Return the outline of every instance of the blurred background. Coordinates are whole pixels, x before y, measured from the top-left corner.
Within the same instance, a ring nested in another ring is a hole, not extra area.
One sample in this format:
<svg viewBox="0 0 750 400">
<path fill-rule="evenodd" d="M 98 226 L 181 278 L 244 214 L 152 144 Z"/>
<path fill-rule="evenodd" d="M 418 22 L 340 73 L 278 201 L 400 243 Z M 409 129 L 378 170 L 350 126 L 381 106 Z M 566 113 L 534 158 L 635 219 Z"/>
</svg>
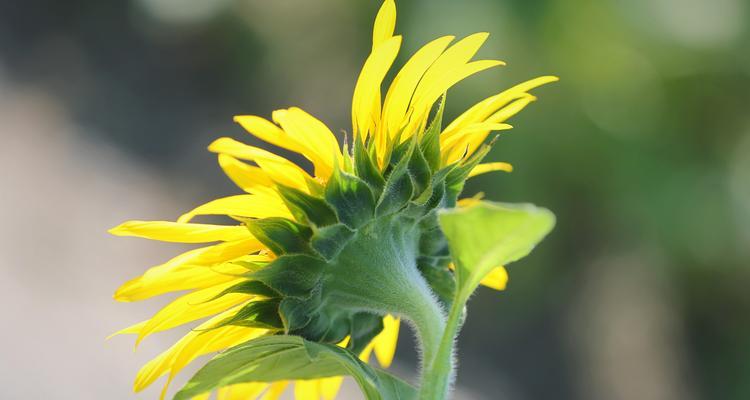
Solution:
<svg viewBox="0 0 750 400">
<path fill-rule="evenodd" d="M 501 137 L 488 159 L 514 163 L 514 173 L 481 176 L 467 186 L 468 195 L 482 190 L 490 200 L 527 201 L 550 207 L 558 216 L 557 228 L 529 258 L 510 266 L 509 290 L 500 293 L 481 288 L 471 302 L 469 318 L 459 341 L 458 399 L 689 399 L 750 399 L 750 4 L 745 0 L 401 0 L 397 30 L 407 38 L 399 60 L 440 34 L 492 33 L 480 56 L 504 59 L 509 66 L 472 77 L 449 92 L 446 114 L 452 117 L 475 102 L 523 80 L 547 73 L 561 76 L 561 82 L 536 90 L 539 100 L 510 122 L 517 128 Z M 116 304 L 110 297 L 119 284 L 182 250 L 181 246 L 108 236 L 105 230 L 127 219 L 174 219 L 184 211 L 215 197 L 238 193 L 205 148 L 215 137 L 227 135 L 258 144 L 231 121 L 234 114 L 270 115 L 273 109 L 297 105 L 326 121 L 333 131 L 350 130 L 350 98 L 359 69 L 369 51 L 371 24 L 380 2 L 373 0 L 263 0 L 0 1 L 0 297 L 4 329 L 0 330 L 0 399 L 154 399 L 160 384 L 136 396 L 129 392 L 138 367 L 172 343 L 181 332 L 157 334 L 133 354 L 131 338 L 104 339 L 108 334 L 149 315 L 168 299 L 135 304 Z M 408 376 L 416 361 L 409 329 L 403 329 L 395 369 Z M 342 399 L 359 399 L 356 387 L 348 383 Z"/>
</svg>

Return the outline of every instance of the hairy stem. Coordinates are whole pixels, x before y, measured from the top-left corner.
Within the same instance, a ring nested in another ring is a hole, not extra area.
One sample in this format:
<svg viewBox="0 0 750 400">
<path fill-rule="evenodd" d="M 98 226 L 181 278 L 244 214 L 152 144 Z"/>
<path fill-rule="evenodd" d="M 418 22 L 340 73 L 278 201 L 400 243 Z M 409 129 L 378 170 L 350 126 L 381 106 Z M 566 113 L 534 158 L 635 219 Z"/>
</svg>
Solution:
<svg viewBox="0 0 750 400">
<path fill-rule="evenodd" d="M 452 304 L 450 312 L 438 347 L 433 357 L 429 359 L 425 358 L 422 372 L 423 376 L 420 388 L 419 397 L 420 400 L 442 400 L 446 399 L 450 391 L 455 377 L 454 362 L 454 344 L 460 328 L 461 317 L 466 299 L 460 298 L 456 298 Z"/>
</svg>

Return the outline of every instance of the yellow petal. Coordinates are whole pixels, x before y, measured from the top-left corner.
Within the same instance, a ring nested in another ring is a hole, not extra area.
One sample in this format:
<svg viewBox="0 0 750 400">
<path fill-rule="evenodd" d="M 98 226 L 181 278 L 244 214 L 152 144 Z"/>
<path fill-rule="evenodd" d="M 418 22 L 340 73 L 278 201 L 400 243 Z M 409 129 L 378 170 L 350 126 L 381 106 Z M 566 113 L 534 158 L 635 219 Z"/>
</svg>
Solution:
<svg viewBox="0 0 750 400">
<path fill-rule="evenodd" d="M 410 127 L 407 127 L 407 131 L 412 131 L 412 128 L 423 124 L 434 104 L 447 90 L 457 83 L 472 75 L 490 68 L 498 66 L 505 65 L 502 61 L 494 60 L 478 60 L 447 71 L 437 80 L 430 86 L 425 85 L 422 91 L 418 90 L 422 87 L 421 83 L 414 97 L 414 113 Z"/>
<path fill-rule="evenodd" d="M 229 326 L 207 331 L 205 329 L 214 325 L 215 323 L 204 327 L 202 325 L 197 328 L 198 336 L 184 345 L 176 355 L 170 368 L 168 380 L 163 388 L 161 398 L 164 399 L 169 385 L 176 375 L 191 362 L 200 355 L 221 351 L 265 334 L 266 330 L 234 326 Z M 237 309 L 232 309 L 227 312 L 219 315 L 226 317 L 232 315 Z M 218 335 L 209 335 L 215 331 L 223 331 Z M 243 329 L 228 329 L 224 330 L 224 328 L 245 328 Z M 205 338 L 201 336 L 209 336 Z"/>
<path fill-rule="evenodd" d="M 471 206 L 476 204 L 479 203 L 484 196 L 484 192 L 480 192 L 470 198 L 466 198 L 460 199 L 457 202 L 457 206 L 462 208 Z M 448 265 L 450 269 L 454 271 L 455 267 L 452 263 Z"/>
<path fill-rule="evenodd" d="M 487 119 L 485 123 L 496 124 L 505 121 L 522 110 L 524 108 L 530 103 L 536 100 L 535 96 L 527 95 L 512 102 L 499 110 Z M 490 131 L 489 129 L 484 131 L 476 131 L 466 135 L 465 140 L 466 155 L 467 157 L 471 155 L 483 144 Z"/>
<path fill-rule="evenodd" d="M 267 261 L 267 256 L 247 255 L 265 248 L 262 244 L 255 239 L 247 239 L 192 250 L 177 256 L 165 263 L 148 269 L 143 275 L 125 283 L 117 290 L 114 296 L 115 300 L 126 302 L 143 300 L 160 294 L 177 291 L 209 286 L 236 278 L 235 274 L 243 273 L 243 269 L 239 266 L 224 263 L 231 260 L 247 257 L 252 261 Z M 212 267 L 217 264 L 221 266 Z"/>
<path fill-rule="evenodd" d="M 243 226 L 229 226 L 205 224 L 197 224 L 179 223 L 163 221 L 135 221 L 128 221 L 116 227 L 109 230 L 109 233 L 118 236 L 130 236 L 170 242 L 187 243 L 199 243 L 219 241 L 233 241 L 252 237 L 247 228 Z"/>
<path fill-rule="evenodd" d="M 405 122 L 405 118 L 408 106 L 412 98 L 414 91 L 425 72 L 442 53 L 454 38 L 453 36 L 444 36 L 433 41 L 425 45 L 414 54 L 401 69 L 394 79 L 386 95 L 383 108 L 383 119 L 384 125 L 383 129 L 387 132 L 388 137 L 393 138 L 395 134 L 399 132 Z"/>
<path fill-rule="evenodd" d="M 388 39 L 374 49 L 364 64 L 355 87 L 352 102 L 352 117 L 354 137 L 361 135 L 362 139 L 366 138 L 374 120 L 379 119 L 380 99 L 380 87 L 385 76 L 395 59 L 401 44 L 401 36 L 395 36 Z"/>
<path fill-rule="evenodd" d="M 299 380 L 295 381 L 294 392 L 295 396 L 295 400 L 320 400 L 321 395 L 320 390 L 319 384 L 319 380 L 315 379 L 316 380 Z"/>
<path fill-rule="evenodd" d="M 222 388 L 217 391 L 217 400 L 254 400 L 268 388 L 271 384 L 259 382 L 252 382 L 250 383 L 236 384 Z"/>
<path fill-rule="evenodd" d="M 252 328 L 233 326 L 229 326 L 207 331 L 203 331 L 236 312 L 238 308 L 234 308 L 212 318 L 198 326 L 196 330 L 190 332 L 167 350 L 144 365 L 138 373 L 133 387 L 136 392 L 143 390 L 157 379 L 171 371 L 175 374 L 180 371 L 175 369 L 175 362 L 179 355 L 183 357 L 182 365 L 186 356 L 191 360 L 201 355 L 227 348 L 264 334 L 264 330 Z M 216 342 L 219 339 L 227 339 L 218 343 L 224 346 L 203 347 L 202 344 Z"/>
<path fill-rule="evenodd" d="M 359 355 L 360 360 L 364 362 L 369 363 L 369 359 L 372 352 L 374 348 L 374 343 L 372 340 Z"/>
<path fill-rule="evenodd" d="M 501 291 L 505 289 L 508 281 L 508 276 L 507 272 L 504 267 L 500 266 L 495 268 L 491 271 L 481 280 L 480 284 L 493 289 Z"/>
<path fill-rule="evenodd" d="M 512 102 L 506 106 L 500 109 L 486 119 L 486 122 L 491 123 L 499 123 L 505 121 L 525 108 L 527 105 L 536 100 L 536 97 L 529 95 L 520 98 Z"/>
<path fill-rule="evenodd" d="M 326 125 L 315 117 L 296 107 L 292 107 L 287 110 L 280 110 L 274 111 L 273 116 L 274 121 L 280 124 L 284 130 L 298 145 L 302 154 L 312 162 L 315 168 L 315 176 L 327 179 L 333 171 L 334 165 L 340 165 L 342 158 L 337 139 Z"/>
<path fill-rule="evenodd" d="M 384 328 L 382 332 L 373 340 L 374 344 L 374 351 L 380 365 L 384 368 L 388 368 L 391 364 L 394 357 L 397 345 L 400 324 L 400 320 L 390 315 L 386 315 L 383 320 Z"/>
<path fill-rule="evenodd" d="M 388 39 L 392 37 L 395 29 L 396 17 L 396 8 L 394 0 L 385 0 L 381 6 L 375 20 L 373 31 L 373 50 Z"/>
<path fill-rule="evenodd" d="M 271 384 L 268 390 L 260 400 L 278 400 L 288 385 L 288 381 L 278 381 Z"/>
<path fill-rule="evenodd" d="M 297 141 L 276 125 L 264 118 L 252 115 L 239 115 L 234 117 L 234 121 L 238 123 L 250 133 L 264 141 L 285 149 L 297 152 L 300 152 L 301 149 Z"/>
<path fill-rule="evenodd" d="M 126 334 L 138 334 L 148 321 L 142 321 L 142 322 L 135 324 L 120 330 L 114 333 L 109 335 L 106 339 L 108 340 L 113 337 L 116 336 Z"/>
<path fill-rule="evenodd" d="M 508 89 L 496 95 L 490 97 L 478 103 L 470 108 L 458 117 L 446 127 L 442 133 L 443 136 L 449 136 L 470 124 L 484 121 L 495 112 L 505 106 L 512 101 L 530 95 L 526 92 L 542 85 L 559 80 L 556 76 L 543 76 L 522 83 Z"/>
<path fill-rule="evenodd" d="M 268 196 L 258 194 L 254 195 L 246 194 L 230 196 L 211 201 L 196 208 L 178 218 L 177 223 L 184 223 L 188 222 L 198 215 L 224 215 L 236 217 L 261 218 L 274 217 L 292 218 L 288 209 L 280 199 Z"/>
<path fill-rule="evenodd" d="M 324 400 L 334 400 L 338 393 L 343 382 L 343 377 L 331 377 L 329 378 L 323 378 L 319 380 L 320 393 Z"/>
<path fill-rule="evenodd" d="M 435 88 L 445 88 L 439 92 L 438 96 L 442 95 L 451 85 L 446 86 L 446 77 L 456 73 L 460 69 L 473 57 L 487 38 L 489 33 L 476 33 L 465 38 L 459 41 L 441 54 L 429 68 L 425 73 L 414 92 L 414 96 L 412 102 L 412 110 L 411 121 L 407 127 L 407 131 L 411 131 L 414 127 L 419 125 L 431 108 L 431 104 L 427 105 L 428 99 L 428 92 L 433 92 L 439 89 Z"/>
<path fill-rule="evenodd" d="M 496 171 L 512 172 L 513 168 L 511 164 L 503 162 L 494 162 L 488 163 L 479 164 L 471 170 L 468 176 L 469 178 L 486 173 Z"/>
<path fill-rule="evenodd" d="M 469 157 L 485 140 L 491 131 L 495 131 L 512 129 L 512 125 L 488 122 L 480 122 L 465 127 L 455 134 L 448 136 L 440 136 L 443 164 L 450 164 L 464 157 Z"/>
<path fill-rule="evenodd" d="M 242 143 L 230 138 L 224 137 L 216 140 L 208 146 L 209 151 L 217 153 L 227 154 L 237 158 L 255 162 L 273 181 L 308 192 L 307 179 L 312 179 L 305 171 L 295 164 L 284 158 L 262 149 Z"/>
<path fill-rule="evenodd" d="M 219 154 L 218 159 L 219 165 L 225 173 L 238 187 L 247 192 L 253 194 L 277 195 L 274 189 L 274 183 L 262 169 L 258 167 L 246 164 L 227 154 Z"/>
<path fill-rule="evenodd" d="M 163 331 L 190 322 L 223 312 L 236 305 L 252 298 L 249 294 L 233 293 L 211 300 L 225 290 L 245 280 L 246 279 L 235 279 L 223 284 L 192 292 L 176 299 L 156 313 L 140 330 L 136 341 L 136 345 L 148 336 L 156 332 Z"/>
</svg>

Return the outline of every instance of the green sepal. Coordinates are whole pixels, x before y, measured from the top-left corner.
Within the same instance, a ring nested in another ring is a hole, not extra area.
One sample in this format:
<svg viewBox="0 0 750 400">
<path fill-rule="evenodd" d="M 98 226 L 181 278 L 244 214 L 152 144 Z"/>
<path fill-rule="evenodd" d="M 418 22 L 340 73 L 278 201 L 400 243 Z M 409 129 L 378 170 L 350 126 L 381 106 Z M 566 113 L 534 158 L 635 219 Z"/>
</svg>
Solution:
<svg viewBox="0 0 750 400">
<path fill-rule="evenodd" d="M 279 293 L 263 283 L 256 280 L 245 280 L 226 289 L 212 298 L 206 301 L 207 302 L 215 300 L 228 294 L 237 293 L 260 296 L 268 298 L 274 298 L 279 297 Z"/>
<path fill-rule="evenodd" d="M 238 265 L 248 270 L 248 272 L 254 272 L 264 268 L 271 262 L 267 261 L 252 261 L 238 260 L 236 261 L 231 261 L 231 265 L 232 264 Z"/>
<path fill-rule="evenodd" d="M 335 258 L 354 236 L 355 232 L 343 224 L 336 224 L 314 230 L 315 232 L 311 240 L 311 245 L 314 250 L 324 258 L 329 261 Z"/>
<path fill-rule="evenodd" d="M 438 297 L 444 308 L 448 309 L 455 293 L 456 288 L 455 275 L 448 269 L 446 264 L 443 259 L 437 258 L 430 258 L 426 257 L 420 259 L 417 264 L 420 272 L 430 286 L 433 291 Z"/>
<path fill-rule="evenodd" d="M 209 329 L 216 329 L 222 327 L 231 325 L 275 330 L 282 329 L 283 325 L 279 313 L 279 299 L 269 299 L 267 300 L 261 300 L 253 301 L 245 305 L 235 314 L 221 321 Z"/>
<path fill-rule="evenodd" d="M 350 316 L 350 339 L 347 348 L 355 354 L 360 354 L 365 348 L 384 328 L 382 317 L 371 313 L 357 313 Z"/>
<path fill-rule="evenodd" d="M 352 229 L 356 229 L 373 219 L 375 206 L 375 200 L 372 192 L 367 184 L 361 179 L 356 176 L 335 169 L 327 186 L 325 196 L 326 201 L 333 209 L 338 217 L 338 220 Z"/>
<path fill-rule="evenodd" d="M 305 340 L 299 336 L 273 335 L 254 339 L 229 349 L 217 355 L 198 371 L 193 376 L 175 396 L 173 400 L 187 400 L 222 387 L 247 382 L 271 382 L 283 380 L 306 380 L 345 375 L 352 376 L 359 386 L 367 400 L 415 400 L 417 396 L 416 389 L 403 381 L 381 370 L 372 367 L 360 360 L 354 353 L 331 344 L 316 343 Z"/>
<path fill-rule="evenodd" d="M 356 175 L 367 183 L 370 187 L 375 197 L 379 197 L 385 183 L 385 179 L 378 168 L 374 158 L 367 151 L 361 139 L 355 139 L 354 148 L 354 158 Z"/>
<path fill-rule="evenodd" d="M 295 188 L 277 184 L 278 191 L 282 199 L 298 222 L 306 225 L 325 226 L 337 223 L 336 216 L 334 212 L 326 203 L 323 199 L 308 194 Z"/>
<path fill-rule="evenodd" d="M 411 155 L 408 167 L 409 173 L 414 185 L 414 196 L 424 196 L 425 200 L 429 198 L 430 192 L 432 170 L 420 148 L 415 142 Z M 414 139 L 416 143 L 416 135 Z"/>
<path fill-rule="evenodd" d="M 402 157 L 396 165 L 392 167 L 390 173 L 388 174 L 383 192 L 376 207 L 376 215 L 378 217 L 396 212 L 405 206 L 413 196 L 414 192 L 414 185 L 409 173 L 408 167 L 410 156 L 408 153 Z M 409 148 L 413 150 L 414 146 Z"/>
<path fill-rule="evenodd" d="M 437 171 L 440 167 L 441 161 L 440 135 L 442 128 L 442 122 L 445 105 L 446 96 L 444 93 L 435 116 L 422 136 L 420 143 L 420 147 L 427 162 L 433 171 Z"/>
<path fill-rule="evenodd" d="M 446 177 L 446 189 L 457 196 L 463 189 L 465 183 L 470 173 L 484 158 L 491 149 L 494 142 L 494 139 L 490 144 L 481 146 L 471 157 L 452 168 Z"/>
<path fill-rule="evenodd" d="M 249 278 L 259 280 L 278 292 L 285 296 L 306 299 L 311 296 L 311 292 L 318 284 L 321 278 L 322 271 L 326 266 L 326 262 L 318 258 L 304 254 L 292 254 L 280 256 L 263 269 L 249 274 Z"/>
<path fill-rule="evenodd" d="M 310 176 L 305 174 L 304 178 L 309 191 L 314 196 L 322 196 L 325 189 L 323 185 Z"/>
<path fill-rule="evenodd" d="M 282 300 L 279 307 L 279 314 L 281 318 L 285 333 L 289 334 L 292 333 L 300 335 L 299 331 L 307 326 L 313 318 L 313 309 L 312 304 L 318 302 L 311 302 L 307 300 L 302 300 L 290 297 L 287 297 Z M 306 338 L 317 341 L 318 337 L 308 337 Z"/>
<path fill-rule="evenodd" d="M 269 248 L 277 256 L 286 254 L 305 253 L 310 253 L 309 242 L 312 235 L 312 231 L 309 227 L 281 217 L 269 217 L 269 218 L 245 220 L 245 224 L 250 231 L 252 235 Z"/>
</svg>

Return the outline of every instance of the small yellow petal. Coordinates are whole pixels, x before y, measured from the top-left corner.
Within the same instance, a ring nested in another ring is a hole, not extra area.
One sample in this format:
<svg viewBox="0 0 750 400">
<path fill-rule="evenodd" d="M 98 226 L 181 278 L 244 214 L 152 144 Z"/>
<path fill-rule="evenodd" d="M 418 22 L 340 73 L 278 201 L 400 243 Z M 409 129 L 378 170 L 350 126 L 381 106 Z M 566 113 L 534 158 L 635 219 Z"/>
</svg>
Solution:
<svg viewBox="0 0 750 400">
<path fill-rule="evenodd" d="M 128 221 L 116 227 L 109 230 L 109 233 L 118 236 L 130 236 L 170 242 L 187 243 L 201 243 L 219 241 L 233 241 L 248 238 L 252 238 L 247 228 L 243 226 L 229 226 L 205 224 L 197 224 L 179 223 L 163 221 L 135 221 Z"/>
<path fill-rule="evenodd" d="M 457 206 L 462 208 L 471 206 L 476 204 L 481 201 L 481 199 L 485 196 L 484 192 L 478 192 L 473 196 L 469 198 L 465 198 L 457 200 Z M 450 269 L 454 271 L 455 267 L 452 263 L 448 265 Z"/>
<path fill-rule="evenodd" d="M 400 324 L 400 320 L 390 315 L 388 315 L 383 318 L 384 330 L 373 340 L 374 344 L 374 351 L 380 365 L 384 368 L 388 368 L 391 364 L 394 357 L 397 345 Z"/>
<path fill-rule="evenodd" d="M 505 289 L 508 281 L 508 276 L 507 272 L 504 267 L 500 266 L 495 268 L 491 271 L 481 280 L 480 284 L 493 289 L 501 291 Z"/>
<path fill-rule="evenodd" d="M 396 6 L 394 0 L 385 0 L 381 6 L 375 20 L 373 31 L 373 50 L 388 39 L 392 37 L 395 29 L 396 17 Z"/>
<path fill-rule="evenodd" d="M 512 172 L 513 168 L 511 164 L 503 162 L 494 162 L 488 163 L 479 164 L 471 170 L 468 176 L 469 178 L 486 173 L 496 171 Z"/>
<path fill-rule="evenodd" d="M 224 215 L 236 217 L 258 218 L 279 217 L 292 218 L 291 214 L 288 209 L 280 199 L 269 196 L 257 194 L 255 195 L 246 194 L 230 196 L 211 201 L 196 208 L 178 218 L 177 223 L 184 223 L 188 222 L 198 215 Z"/>
</svg>

